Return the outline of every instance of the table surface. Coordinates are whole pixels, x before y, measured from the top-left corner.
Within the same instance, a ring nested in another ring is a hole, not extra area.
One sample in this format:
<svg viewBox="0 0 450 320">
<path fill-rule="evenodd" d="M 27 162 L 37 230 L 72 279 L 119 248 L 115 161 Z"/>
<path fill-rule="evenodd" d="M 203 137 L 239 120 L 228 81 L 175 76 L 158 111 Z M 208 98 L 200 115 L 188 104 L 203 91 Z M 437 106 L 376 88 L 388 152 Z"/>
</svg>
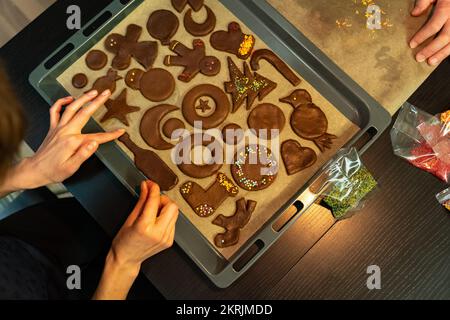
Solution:
<svg viewBox="0 0 450 320">
<path fill-rule="evenodd" d="M 389 131 L 386 131 L 362 157 L 379 182 L 380 188 L 371 195 L 364 208 L 351 219 L 335 223 L 331 217 L 313 209 L 295 223 L 244 276 L 229 288 L 224 290 L 215 288 L 180 248 L 176 246 L 148 261 L 143 269 L 147 276 L 167 299 L 276 299 L 349 298 L 362 299 L 427 298 L 450 299 L 450 215 L 435 201 L 435 195 L 447 186 L 430 175 L 414 168 L 392 154 Z M 26 141 L 33 149 L 37 148 L 46 135 L 48 116 L 48 106 L 28 82 L 29 73 L 74 32 L 66 29 L 66 9 L 73 1 L 59 0 L 0 50 L 0 57 L 7 69 L 28 117 L 28 129 Z M 93 156 L 75 176 L 66 182 L 66 186 L 109 234 L 113 235 L 118 230 L 136 201 L 97 158 Z M 450 64 L 449 59 L 439 66 L 408 101 L 432 114 L 449 107 L 450 95 Z M 82 11 L 82 21 L 86 22 L 108 4 L 110 0 L 78 1 Z M 366 288 L 367 267 L 374 264 L 381 268 L 382 289 L 370 291 Z M 105 194 L 105 200 L 98 201 Z"/>
</svg>

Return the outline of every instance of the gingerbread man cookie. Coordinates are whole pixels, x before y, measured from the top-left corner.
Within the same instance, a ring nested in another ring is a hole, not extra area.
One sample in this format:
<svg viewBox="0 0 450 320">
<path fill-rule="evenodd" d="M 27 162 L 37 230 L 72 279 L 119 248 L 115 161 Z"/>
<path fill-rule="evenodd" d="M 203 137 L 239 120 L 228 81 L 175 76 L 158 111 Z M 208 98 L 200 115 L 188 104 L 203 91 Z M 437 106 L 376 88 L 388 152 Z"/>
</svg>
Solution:
<svg viewBox="0 0 450 320">
<path fill-rule="evenodd" d="M 248 35 L 243 33 L 240 26 L 237 22 L 231 22 L 228 27 L 228 31 L 217 31 L 212 34 L 210 40 L 211 44 L 214 49 L 236 55 L 239 58 L 245 60 L 251 55 L 256 41 L 254 35 Z"/>
<path fill-rule="evenodd" d="M 240 229 L 244 228 L 250 220 L 252 214 L 256 208 L 257 202 L 252 200 L 245 200 L 245 198 L 240 198 L 236 203 L 236 210 L 234 215 L 228 217 L 221 215 L 217 216 L 213 221 L 213 224 L 224 228 L 226 231 L 217 235 L 214 239 L 215 245 L 220 248 L 224 248 L 229 247 L 235 245 L 239 242 L 240 233 Z"/>
<path fill-rule="evenodd" d="M 170 49 L 178 55 L 176 56 L 166 56 L 164 62 L 165 66 L 180 66 L 184 67 L 184 71 L 178 77 L 179 80 L 185 82 L 190 82 L 199 72 L 207 76 L 215 76 L 220 72 L 221 66 L 220 62 L 216 57 L 210 56 L 206 56 L 205 44 L 202 40 L 196 39 L 193 42 L 193 49 L 190 49 L 178 41 L 172 41 L 170 44 Z"/>
<path fill-rule="evenodd" d="M 197 215 L 201 217 L 210 217 L 228 197 L 235 197 L 239 191 L 238 187 L 223 173 L 218 173 L 218 174 L 213 184 L 206 190 L 196 183 L 192 181 L 187 182 L 182 185 L 180 189 L 181 194 Z"/>
<path fill-rule="evenodd" d="M 132 57 L 147 70 L 152 66 L 156 58 L 158 50 L 157 43 L 154 41 L 150 41 L 138 42 L 142 32 L 142 27 L 132 24 L 127 27 L 126 35 L 125 36 L 115 33 L 108 36 L 105 41 L 105 46 L 106 50 L 116 55 L 112 62 L 112 67 L 118 70 L 122 70 L 126 69 L 130 66 Z"/>
</svg>

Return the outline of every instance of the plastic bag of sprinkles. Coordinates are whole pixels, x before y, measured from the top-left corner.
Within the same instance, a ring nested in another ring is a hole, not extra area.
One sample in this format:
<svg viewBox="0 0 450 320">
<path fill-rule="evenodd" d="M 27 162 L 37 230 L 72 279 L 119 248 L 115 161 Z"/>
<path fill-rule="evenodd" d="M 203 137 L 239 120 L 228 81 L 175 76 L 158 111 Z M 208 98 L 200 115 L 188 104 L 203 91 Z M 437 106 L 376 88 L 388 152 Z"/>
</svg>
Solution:
<svg viewBox="0 0 450 320">
<path fill-rule="evenodd" d="M 447 188 L 447 189 L 439 193 L 436 197 L 440 204 L 449 211 L 450 211 L 450 188 Z"/>
<path fill-rule="evenodd" d="M 356 149 L 354 148 L 349 150 L 345 149 L 340 151 L 331 163 L 326 169 L 326 180 L 324 184 L 322 195 L 324 196 L 322 202 L 331 210 L 334 217 L 339 220 L 350 217 L 355 212 L 363 207 L 364 201 L 367 195 L 376 188 L 377 182 L 362 162 Z"/>
<path fill-rule="evenodd" d="M 411 105 L 407 105 L 403 106 L 395 123 L 391 132 L 391 137 L 394 153 L 398 156 L 406 160 L 413 165 L 434 175 L 440 179 L 448 183 L 450 179 L 450 110 L 434 116 L 427 113 Z"/>
</svg>

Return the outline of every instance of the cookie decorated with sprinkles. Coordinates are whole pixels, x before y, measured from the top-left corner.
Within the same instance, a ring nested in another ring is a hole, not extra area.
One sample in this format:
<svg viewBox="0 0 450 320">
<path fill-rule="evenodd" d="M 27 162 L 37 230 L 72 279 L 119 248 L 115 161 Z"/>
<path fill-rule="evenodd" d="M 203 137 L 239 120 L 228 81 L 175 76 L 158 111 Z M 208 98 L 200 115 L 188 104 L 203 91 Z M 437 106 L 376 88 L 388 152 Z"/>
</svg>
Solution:
<svg viewBox="0 0 450 320">
<path fill-rule="evenodd" d="M 275 180 L 277 176 L 279 167 L 277 159 L 273 155 L 270 149 L 264 146 L 251 145 L 239 150 L 234 159 L 234 163 L 231 167 L 232 176 L 238 186 L 247 191 L 259 191 L 268 188 Z"/>
</svg>

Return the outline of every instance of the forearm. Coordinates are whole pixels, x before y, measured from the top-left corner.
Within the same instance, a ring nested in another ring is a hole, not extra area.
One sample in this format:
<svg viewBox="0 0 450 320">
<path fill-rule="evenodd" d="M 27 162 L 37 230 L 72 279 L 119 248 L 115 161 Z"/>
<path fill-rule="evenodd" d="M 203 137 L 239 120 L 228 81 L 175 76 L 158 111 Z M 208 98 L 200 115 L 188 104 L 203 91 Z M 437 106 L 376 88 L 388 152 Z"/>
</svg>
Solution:
<svg viewBox="0 0 450 320">
<path fill-rule="evenodd" d="M 93 297 L 93 300 L 126 300 L 129 291 L 139 273 L 139 266 L 127 266 L 121 263 L 115 258 L 114 254 L 110 251 L 107 257 L 103 273 L 97 289 Z"/>
<path fill-rule="evenodd" d="M 12 167 L 7 173 L 4 180 L 0 182 L 0 198 L 4 197 L 11 193 L 29 188 L 27 183 L 27 179 L 31 179 L 31 177 L 26 178 L 26 172 L 25 168 L 27 165 L 27 159 L 20 162 Z"/>
</svg>

